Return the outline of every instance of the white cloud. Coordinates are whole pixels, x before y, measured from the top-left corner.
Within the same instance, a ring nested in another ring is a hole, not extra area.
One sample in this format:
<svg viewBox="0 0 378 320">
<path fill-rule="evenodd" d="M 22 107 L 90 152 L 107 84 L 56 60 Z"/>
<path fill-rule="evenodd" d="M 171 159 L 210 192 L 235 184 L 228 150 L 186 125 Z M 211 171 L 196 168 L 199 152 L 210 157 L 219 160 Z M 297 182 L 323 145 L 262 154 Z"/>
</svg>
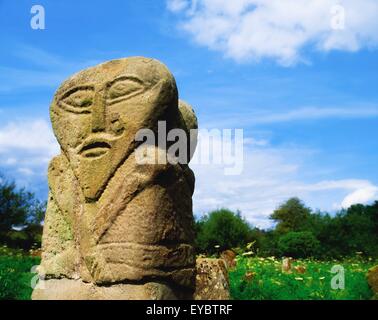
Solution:
<svg viewBox="0 0 378 320">
<path fill-rule="evenodd" d="M 96 60 L 92 60 L 77 62 L 66 60 L 59 56 L 43 50 L 31 46 L 21 45 L 20 44 L 12 55 L 28 63 L 29 68 L 9 67 L 0 66 L 0 92 L 8 92 L 17 89 L 23 88 L 46 87 L 56 87 L 66 78 L 71 74 L 80 70 L 99 63 L 100 61 Z"/>
<path fill-rule="evenodd" d="M 264 139 L 246 138 L 244 140 L 244 144 L 246 145 L 262 147 L 263 146 L 267 146 L 269 144 L 268 140 Z"/>
<path fill-rule="evenodd" d="M 344 208 L 347 208 L 354 204 L 361 203 L 365 203 L 369 202 L 378 198 L 378 187 L 370 184 L 369 182 L 366 187 L 360 188 L 351 193 L 343 199 L 341 206 Z"/>
<path fill-rule="evenodd" d="M 332 211 L 348 207 L 353 204 L 360 203 L 366 203 L 378 199 L 378 187 L 369 181 L 356 179 L 323 180 L 318 177 L 323 175 L 322 168 L 315 169 L 306 167 L 306 159 L 317 155 L 313 152 L 296 149 L 273 148 L 268 145 L 259 146 L 255 145 L 245 145 L 244 168 L 243 174 L 236 176 L 224 176 L 224 166 L 211 164 L 206 165 L 196 164 L 191 166 L 196 174 L 196 187 L 194 197 L 194 214 L 200 215 L 221 207 L 225 207 L 234 210 L 241 210 L 244 217 L 254 225 L 264 228 L 272 226 L 269 216 L 279 204 L 294 196 L 301 198 L 312 208 L 327 211 Z"/>
<path fill-rule="evenodd" d="M 223 52 L 227 56 L 241 62 L 250 61 L 256 61 L 262 58 L 271 58 L 283 65 L 291 65 L 306 59 L 302 53 L 307 46 L 319 51 L 342 50 L 354 52 L 367 47 L 376 46 L 378 42 L 378 18 L 378 2 L 374 0 L 232 0 L 167 0 L 167 8 L 181 17 L 182 21 L 180 25 L 182 29 L 189 33 L 198 44 L 206 46 L 211 49 Z M 344 14 L 345 25 L 343 30 L 335 28 L 335 22 L 341 21 Z"/>
<path fill-rule="evenodd" d="M 23 175 L 30 176 L 34 175 L 33 169 L 32 171 L 30 168 L 19 168 L 17 171 Z"/>
<path fill-rule="evenodd" d="M 11 91 L 15 89 L 23 88 L 46 87 L 56 87 L 64 78 L 65 76 L 62 71 L 61 73 L 54 71 L 28 70 L 24 69 L 12 68 L 4 67 L 0 66 L 0 92 L 7 92 Z"/>
<path fill-rule="evenodd" d="M 168 1 L 167 4 L 168 9 L 173 12 L 178 12 L 183 10 L 187 8 L 188 4 L 189 3 L 185 0 L 170 0 L 172 1 Z"/>
<path fill-rule="evenodd" d="M 24 119 L 21 121 L 11 122 L 1 127 L 0 132 L 0 171 L 8 179 L 15 180 L 18 187 L 25 187 L 29 190 L 36 192 L 40 198 L 45 198 L 47 195 L 47 189 L 46 176 L 48 163 L 54 155 L 59 154 L 59 147 L 57 142 L 47 121 L 43 119 Z"/>
<path fill-rule="evenodd" d="M 251 116 L 252 122 L 256 124 L 268 124 L 273 123 L 294 121 L 307 120 L 315 120 L 319 119 L 332 118 L 357 118 L 378 117 L 378 107 L 366 107 L 344 108 L 329 108 L 307 107 L 293 110 L 282 113 L 258 114 L 255 116 Z"/>
<path fill-rule="evenodd" d="M 0 129 L 0 154 L 11 153 L 19 150 L 37 153 L 46 157 L 50 157 L 59 152 L 56 140 L 49 125 L 45 120 L 37 119 L 37 120 L 14 122 L 9 123 Z M 7 158 L 8 161 L 16 162 L 15 158 Z"/>
<path fill-rule="evenodd" d="M 257 112 L 218 114 L 216 117 L 213 115 L 203 123 L 202 127 L 243 127 L 251 125 L 266 125 L 278 123 L 312 120 L 329 119 L 353 119 L 374 118 L 378 117 L 378 106 L 356 106 L 354 107 L 301 107 L 285 111 L 286 112 L 269 111 Z M 254 143 L 262 143 L 266 144 L 266 141 L 261 140 Z"/>
</svg>

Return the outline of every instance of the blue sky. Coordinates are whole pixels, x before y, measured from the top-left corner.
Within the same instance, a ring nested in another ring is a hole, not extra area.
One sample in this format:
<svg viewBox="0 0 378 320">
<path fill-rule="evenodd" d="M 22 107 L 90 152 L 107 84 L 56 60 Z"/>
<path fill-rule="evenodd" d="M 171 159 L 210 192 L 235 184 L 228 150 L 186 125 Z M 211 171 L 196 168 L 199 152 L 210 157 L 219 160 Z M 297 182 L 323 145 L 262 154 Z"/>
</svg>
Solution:
<svg viewBox="0 0 378 320">
<path fill-rule="evenodd" d="M 242 128 L 246 139 L 244 171 L 241 176 L 223 176 L 222 167 L 193 165 L 197 178 L 197 188 L 194 198 L 195 215 L 199 215 L 222 206 L 241 210 L 245 217 L 255 225 L 267 228 L 270 224 L 267 217 L 278 204 L 292 196 L 300 196 L 310 207 L 331 211 L 358 202 L 368 203 L 378 198 L 378 82 L 377 22 L 378 4 L 376 0 L 324 0 L 321 5 L 314 0 L 282 1 L 236 0 L 232 2 L 224 0 L 113 1 L 56 1 L 0 0 L 0 40 L 0 171 L 19 184 L 35 191 L 41 199 L 47 196 L 46 170 L 49 159 L 59 151 L 50 127 L 48 110 L 53 94 L 61 82 L 73 73 L 106 60 L 136 55 L 156 58 L 168 66 L 176 78 L 181 98 L 194 105 L 201 128 Z M 35 4 L 44 5 L 46 17 L 46 30 L 34 30 L 30 27 L 31 7 Z M 339 31 L 330 27 L 332 6 L 341 4 L 345 11 L 345 27 Z"/>
</svg>

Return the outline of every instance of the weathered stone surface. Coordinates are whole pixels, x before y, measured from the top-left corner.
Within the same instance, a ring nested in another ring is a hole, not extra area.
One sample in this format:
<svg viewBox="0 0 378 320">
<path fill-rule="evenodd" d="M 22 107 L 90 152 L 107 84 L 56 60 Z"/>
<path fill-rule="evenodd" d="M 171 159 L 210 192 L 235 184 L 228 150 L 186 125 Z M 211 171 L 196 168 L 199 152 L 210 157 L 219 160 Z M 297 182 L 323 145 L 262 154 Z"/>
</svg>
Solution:
<svg viewBox="0 0 378 320">
<path fill-rule="evenodd" d="M 230 269 L 234 268 L 236 265 L 236 254 L 234 251 L 230 250 L 226 250 L 222 252 L 220 256 L 225 261 L 226 265 L 227 268 Z"/>
<path fill-rule="evenodd" d="M 197 118 L 193 109 L 189 104 L 184 101 L 180 100 L 179 103 L 179 109 L 183 120 L 184 126 L 183 126 L 189 137 L 190 135 L 190 142 L 188 145 L 188 154 L 191 160 L 191 158 L 192 158 L 197 145 L 197 139 L 198 131 L 194 131 L 198 129 L 198 122 Z"/>
<path fill-rule="evenodd" d="M 149 282 L 142 284 L 117 284 L 110 286 L 98 286 L 92 283 L 85 283 L 81 280 L 63 279 L 53 279 L 42 282 L 38 285 L 33 292 L 33 299 L 36 300 L 166 300 L 189 299 L 192 297 L 192 291 L 186 291 L 181 288 L 178 290 L 165 283 L 153 282 Z"/>
<path fill-rule="evenodd" d="M 282 263 L 282 273 L 292 273 L 292 265 L 293 259 L 291 258 L 283 258 Z"/>
<path fill-rule="evenodd" d="M 369 269 L 367 276 L 368 281 L 369 285 L 372 289 L 374 293 L 376 298 L 378 298 L 378 266 L 376 266 Z"/>
<path fill-rule="evenodd" d="M 301 265 L 297 266 L 294 267 L 295 272 L 301 274 L 305 274 L 306 272 L 306 267 Z"/>
<path fill-rule="evenodd" d="M 196 268 L 197 272 L 194 296 L 192 290 L 177 286 L 173 286 L 163 282 L 148 282 L 137 284 L 116 284 L 109 286 L 101 286 L 91 283 L 86 283 L 79 279 L 69 279 L 65 278 L 59 279 L 52 279 L 39 282 L 33 293 L 33 300 L 171 300 L 184 299 L 207 300 L 227 300 L 230 298 L 229 293 L 229 280 L 226 268 L 225 263 L 222 259 L 215 259 L 201 258 L 196 260 Z"/>
<path fill-rule="evenodd" d="M 167 133 L 172 129 L 182 129 L 188 134 L 190 129 L 197 129 L 197 121 L 191 106 L 179 101 L 175 80 L 167 68 L 157 60 L 135 57 L 107 62 L 80 72 L 65 81 L 56 92 L 50 111 L 54 132 L 61 147 L 61 154 L 51 161 L 48 172 L 49 186 L 49 197 L 42 242 L 43 250 L 40 271 L 49 280 L 43 295 L 39 289 L 33 294 L 34 299 L 57 297 L 64 299 L 82 298 L 94 299 L 99 296 L 113 299 L 118 291 L 120 299 L 157 297 L 159 299 L 172 298 L 172 292 L 180 288 L 182 292 L 193 290 L 195 278 L 195 255 L 193 247 L 194 230 L 193 232 L 192 196 L 194 189 L 194 176 L 187 164 L 158 163 L 142 164 L 136 161 L 136 151 L 141 142 L 134 139 L 141 128 L 157 133 L 159 121 L 165 121 Z M 160 159 L 167 159 L 170 155 L 155 142 L 146 148 Z M 156 283 L 157 294 L 146 293 L 146 283 Z"/>
<path fill-rule="evenodd" d="M 227 270 L 225 263 L 223 259 L 201 258 L 197 260 L 196 268 L 197 266 L 196 285 L 195 292 L 194 296 L 195 300 L 227 300 L 230 298 L 229 289 L 229 278 Z"/>
</svg>

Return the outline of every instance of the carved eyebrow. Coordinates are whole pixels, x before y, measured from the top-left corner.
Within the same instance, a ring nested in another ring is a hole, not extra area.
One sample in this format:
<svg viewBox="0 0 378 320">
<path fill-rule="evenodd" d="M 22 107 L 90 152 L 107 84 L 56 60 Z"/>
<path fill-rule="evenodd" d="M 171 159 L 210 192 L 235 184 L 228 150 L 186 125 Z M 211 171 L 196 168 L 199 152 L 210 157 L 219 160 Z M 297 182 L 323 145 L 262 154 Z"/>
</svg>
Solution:
<svg viewBox="0 0 378 320">
<path fill-rule="evenodd" d="M 90 91 L 94 91 L 94 86 L 88 85 L 85 85 L 81 86 L 77 86 L 69 89 L 60 94 L 59 95 L 58 99 L 60 100 L 65 98 L 78 91 L 86 90 Z"/>
</svg>

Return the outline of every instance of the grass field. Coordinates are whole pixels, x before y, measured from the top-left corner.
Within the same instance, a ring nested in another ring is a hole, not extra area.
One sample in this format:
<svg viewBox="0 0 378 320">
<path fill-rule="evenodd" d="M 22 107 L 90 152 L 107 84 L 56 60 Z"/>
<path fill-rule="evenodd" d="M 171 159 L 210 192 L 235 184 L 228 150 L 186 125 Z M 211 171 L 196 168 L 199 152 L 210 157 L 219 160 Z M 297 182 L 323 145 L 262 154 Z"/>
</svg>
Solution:
<svg viewBox="0 0 378 320">
<path fill-rule="evenodd" d="M 350 300 L 371 299 L 373 294 L 368 285 L 366 278 L 366 274 L 369 268 L 377 264 L 378 262 L 372 260 L 364 261 L 358 258 L 341 261 L 329 261 L 299 260 L 293 263 L 293 266 L 302 266 L 305 271 L 303 274 L 295 271 L 289 274 L 281 272 L 281 261 L 274 258 L 251 258 L 239 257 L 237 263 L 237 267 L 230 271 L 230 275 L 231 295 L 233 299 L 242 300 Z M 336 274 L 331 273 L 332 267 L 338 264 L 344 268 L 345 282 L 345 289 L 332 290 L 331 281 Z"/>
<path fill-rule="evenodd" d="M 21 251 L 9 250 L 4 247 L 0 249 L 0 300 L 29 300 L 32 292 L 31 281 L 35 274 L 31 273 L 31 268 L 40 263 L 40 259 L 37 257 L 33 257 L 26 255 Z"/>
<path fill-rule="evenodd" d="M 231 299 L 242 300 L 282 300 L 335 299 L 339 300 L 346 299 L 350 300 L 371 299 L 373 295 L 366 281 L 367 270 L 378 263 L 377 261 L 363 261 L 359 259 L 354 259 L 341 261 L 330 261 L 326 262 L 310 260 L 299 260 L 293 263 L 293 266 L 303 266 L 304 273 L 293 272 L 289 274 L 281 272 L 281 260 L 273 258 L 254 258 L 237 257 L 237 267 L 230 271 Z M 31 268 L 40 262 L 39 258 L 26 255 L 20 251 L 11 251 L 0 247 L 0 300 L 11 299 L 26 300 L 30 298 L 32 292 L 31 279 L 35 274 L 31 273 Z M 333 290 L 331 286 L 331 279 L 336 275 L 331 273 L 333 265 L 342 265 L 345 270 L 345 290 Z"/>
</svg>

